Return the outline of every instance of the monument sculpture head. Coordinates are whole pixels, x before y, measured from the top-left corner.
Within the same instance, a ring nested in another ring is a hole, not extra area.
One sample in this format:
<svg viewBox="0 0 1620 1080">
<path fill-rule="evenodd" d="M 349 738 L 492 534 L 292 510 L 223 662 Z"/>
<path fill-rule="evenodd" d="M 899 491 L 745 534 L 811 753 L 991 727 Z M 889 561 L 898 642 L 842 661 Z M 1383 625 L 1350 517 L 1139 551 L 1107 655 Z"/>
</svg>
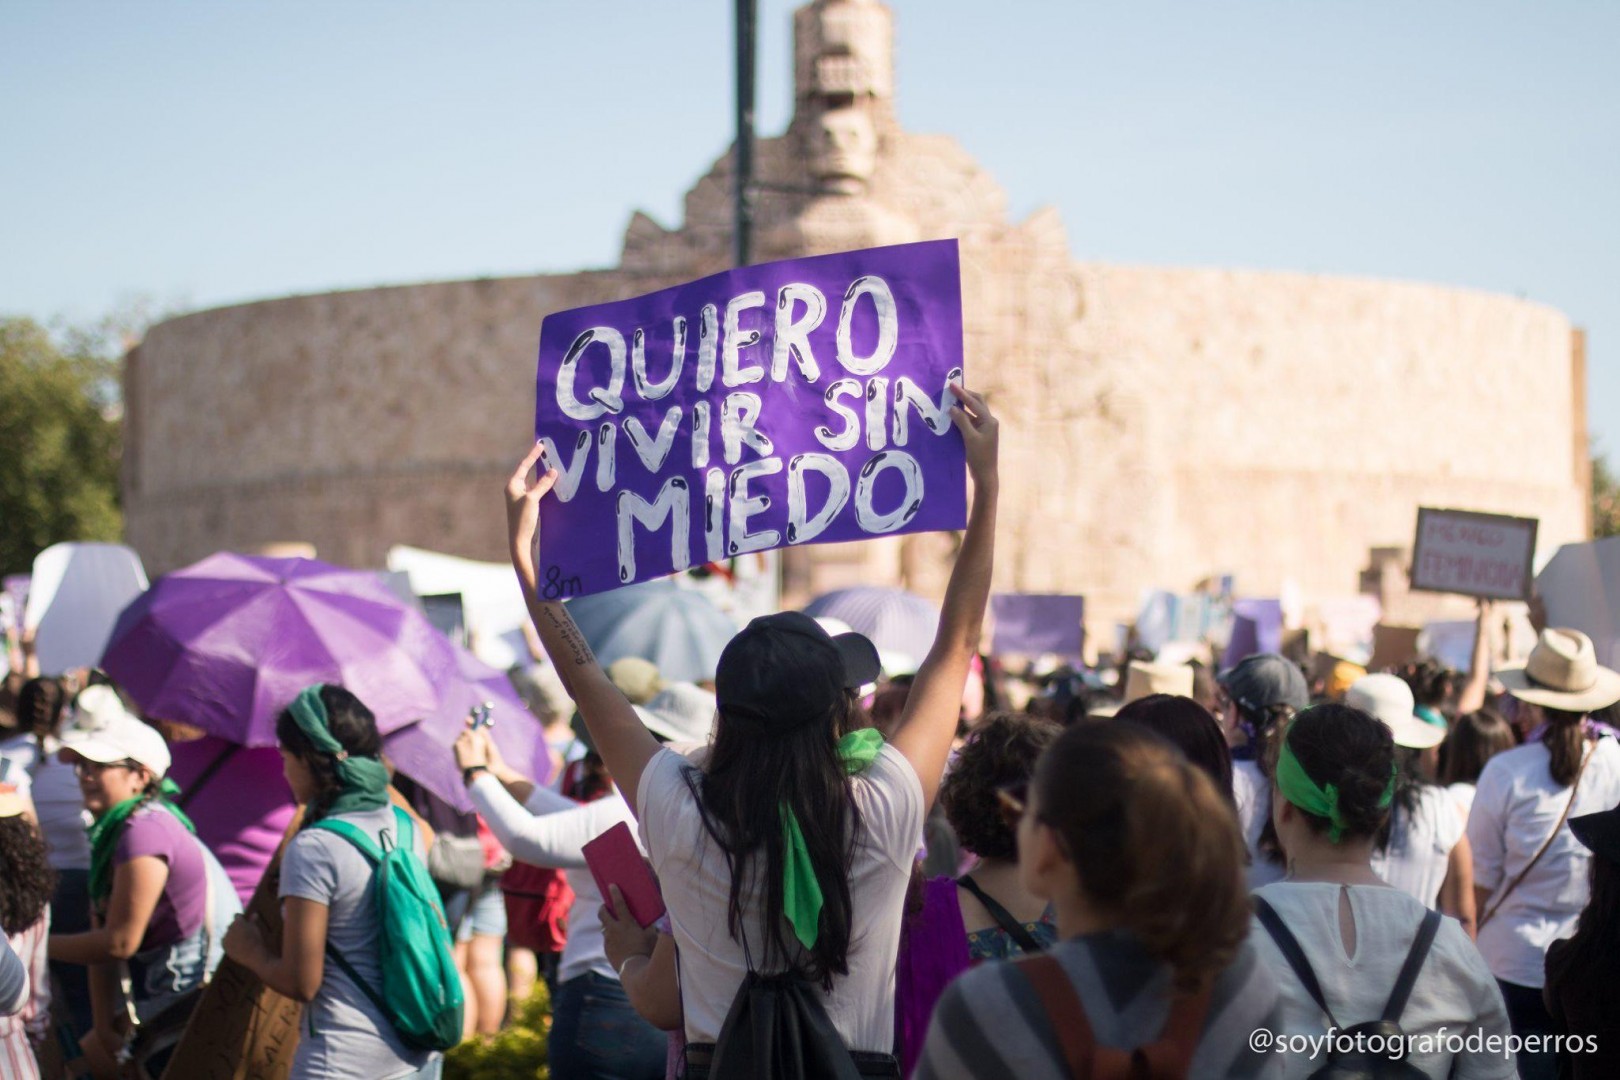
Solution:
<svg viewBox="0 0 1620 1080">
<path fill-rule="evenodd" d="M 858 194 L 864 191 L 876 167 L 878 151 L 878 139 L 875 126 L 869 114 L 860 107 L 827 110 L 819 115 L 808 133 L 808 160 L 811 175 L 825 191 L 843 194 Z"/>
</svg>

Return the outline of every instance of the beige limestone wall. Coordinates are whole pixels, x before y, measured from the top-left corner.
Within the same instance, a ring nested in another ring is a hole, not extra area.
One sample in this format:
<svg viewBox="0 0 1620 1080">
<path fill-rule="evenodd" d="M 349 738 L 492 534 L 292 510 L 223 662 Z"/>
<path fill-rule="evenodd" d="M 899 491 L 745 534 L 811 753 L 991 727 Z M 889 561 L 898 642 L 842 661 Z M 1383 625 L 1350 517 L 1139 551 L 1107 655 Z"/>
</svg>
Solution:
<svg viewBox="0 0 1620 1080">
<path fill-rule="evenodd" d="M 535 360 L 540 320 L 549 311 L 633 294 L 665 284 L 637 274 L 601 273 L 433 284 L 296 297 L 205 311 L 154 326 L 128 364 L 124 490 L 127 536 L 155 573 L 223 549 L 249 549 L 270 541 L 309 541 L 326 560 L 379 567 L 389 546 L 404 543 L 488 559 L 505 557 L 498 489 L 515 452 L 532 440 Z"/>
<path fill-rule="evenodd" d="M 1573 451 L 1572 329 L 1559 312 L 1510 298 L 1434 286 L 1277 273 L 1151 269 L 1067 263 L 1048 228 L 1009 229 L 994 245 L 963 245 L 970 377 L 990 392 L 1006 420 L 1006 488 L 998 588 L 1085 592 L 1096 630 L 1130 615 L 1144 586 L 1186 587 L 1209 573 L 1236 571 L 1242 592 L 1269 595 L 1290 579 L 1312 597 L 1352 593 L 1371 546 L 1408 543 L 1417 505 L 1452 505 L 1542 517 L 1544 547 L 1582 536 L 1585 499 Z M 155 326 L 130 363 L 126 498 L 129 539 L 158 573 L 216 550 L 290 539 L 313 542 L 325 559 L 379 566 L 388 547 L 402 542 L 489 560 L 503 557 L 497 488 L 514 450 L 530 436 L 535 335 L 546 311 L 635 294 L 668 283 L 651 274 L 606 273 L 438 284 L 284 299 L 193 314 Z M 885 579 L 937 592 L 952 548 L 949 541 L 914 539 L 812 549 L 802 592 Z"/>
</svg>

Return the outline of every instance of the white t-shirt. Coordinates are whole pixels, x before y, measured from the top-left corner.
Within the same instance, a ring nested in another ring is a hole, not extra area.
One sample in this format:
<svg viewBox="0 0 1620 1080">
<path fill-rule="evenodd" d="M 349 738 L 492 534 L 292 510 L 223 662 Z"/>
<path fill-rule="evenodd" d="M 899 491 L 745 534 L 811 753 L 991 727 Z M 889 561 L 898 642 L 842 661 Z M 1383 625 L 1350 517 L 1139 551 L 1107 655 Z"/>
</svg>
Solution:
<svg viewBox="0 0 1620 1080">
<path fill-rule="evenodd" d="M 536 786 L 526 805 L 520 806 L 494 777 L 485 772 L 476 777 L 468 792 L 477 810 L 515 860 L 537 866 L 565 869 L 576 897 L 569 913 L 566 943 L 560 961 L 558 979 L 564 982 L 590 971 L 616 980 L 618 976 L 605 956 L 603 933 L 598 913 L 603 901 L 592 874 L 587 871 L 582 846 L 620 822 L 634 825 L 632 812 L 617 788 L 603 797 L 582 805 L 546 787 Z"/>
<path fill-rule="evenodd" d="M 87 833 L 90 817 L 85 807 L 74 767 L 59 760 L 56 751 L 60 744 L 53 738 L 46 738 L 46 757 L 39 761 L 38 746 L 32 735 L 16 735 L 0 743 L 0 782 L 10 783 L 32 800 L 37 813 L 41 832 L 47 842 L 49 863 L 56 870 L 89 870 L 90 852 Z"/>
<path fill-rule="evenodd" d="M 1471 810 L 1476 791 L 1476 784 L 1460 781 L 1448 785 L 1447 790 L 1465 822 Z"/>
<path fill-rule="evenodd" d="M 1271 905 L 1298 940 L 1335 1020 L 1344 1028 L 1380 1018 L 1427 908 L 1400 889 L 1310 882 L 1280 882 L 1255 891 Z M 1452 1035 L 1465 1039 L 1476 1031 L 1505 1038 L 1511 1031 L 1499 988 L 1473 944 L 1455 919 L 1444 918 L 1398 1022 L 1406 1035 L 1419 1037 L 1406 1059 L 1426 1075 L 1466 1078 L 1511 1078 L 1517 1074 L 1513 1058 L 1482 1050 L 1450 1054 L 1444 1041 Z M 1299 980 L 1270 935 L 1256 917 L 1249 938 L 1281 987 L 1283 1036 L 1323 1036 L 1331 1025 Z M 1341 890 L 1348 893 L 1357 937 L 1355 956 L 1347 957 L 1340 932 L 1338 908 Z M 1326 1063 L 1325 1057 L 1291 1053 L 1282 1055 L 1287 1078 L 1307 1077 Z"/>
<path fill-rule="evenodd" d="M 1384 852 L 1373 852 L 1372 868 L 1381 878 L 1429 907 L 1434 907 L 1448 868 L 1450 854 L 1464 834 L 1465 819 L 1458 812 L 1452 796 L 1446 789 L 1431 785 L 1420 787 L 1417 807 L 1409 814 L 1397 804 L 1394 811 L 1389 846 Z"/>
<path fill-rule="evenodd" d="M 1272 861 L 1259 851 L 1259 840 L 1271 810 L 1270 798 L 1271 782 L 1262 772 L 1257 762 L 1250 760 L 1233 762 L 1233 795 L 1250 862 L 1247 871 L 1248 886 L 1251 890 L 1283 879 L 1287 869 L 1282 863 Z"/>
<path fill-rule="evenodd" d="M 1493 891 L 1491 898 L 1479 914 L 1480 919 L 1497 904 L 1500 890 L 1516 879 L 1548 839 L 1570 801 L 1570 788 L 1556 784 L 1549 771 L 1549 751 L 1538 741 L 1497 754 L 1488 761 L 1480 777 L 1467 825 L 1476 885 Z M 1570 935 L 1589 897 L 1590 852 L 1573 837 L 1566 820 L 1541 859 L 1477 933 L 1477 946 L 1498 979 L 1534 989 L 1544 986 L 1545 953 L 1553 941 Z M 1588 752 L 1593 754 L 1579 783 L 1568 817 L 1612 809 L 1620 800 L 1620 744 L 1604 736 Z"/>
<path fill-rule="evenodd" d="M 834 978 L 831 993 L 822 998 L 831 1021 L 852 1050 L 890 1053 L 894 1042 L 894 977 L 904 896 L 923 828 L 922 788 L 908 761 L 886 744 L 872 764 L 849 781 L 862 824 L 855 841 L 850 883 L 853 920 L 847 975 Z M 666 748 L 652 758 L 639 780 L 638 811 L 642 836 L 660 882 L 679 954 L 685 1033 L 689 1042 L 713 1043 L 747 971 L 742 945 L 731 938 L 727 923 L 730 881 L 725 854 L 705 829 L 698 804 L 683 774 L 693 763 Z M 758 902 L 744 889 L 744 930 L 754 956 L 760 956 L 766 936 Z"/>
</svg>

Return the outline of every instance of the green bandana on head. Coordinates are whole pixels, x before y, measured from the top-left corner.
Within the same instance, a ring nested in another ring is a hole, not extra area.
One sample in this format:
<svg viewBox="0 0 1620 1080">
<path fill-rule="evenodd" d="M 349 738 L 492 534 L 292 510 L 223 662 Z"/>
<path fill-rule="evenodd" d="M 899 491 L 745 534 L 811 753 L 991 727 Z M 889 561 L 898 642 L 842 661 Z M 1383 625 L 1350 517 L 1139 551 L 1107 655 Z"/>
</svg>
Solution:
<svg viewBox="0 0 1620 1080">
<path fill-rule="evenodd" d="M 333 758 L 341 791 L 324 812 L 330 815 L 379 809 L 389 804 L 387 790 L 389 779 L 385 766 L 374 756 L 350 754 L 332 735 L 328 713 L 320 694 L 324 684 L 317 684 L 304 690 L 287 708 L 298 729 L 311 741 L 317 750 Z M 316 819 L 310 818 L 305 824 L 311 824 Z"/>
<path fill-rule="evenodd" d="M 819 917 L 825 900 L 799 824 L 791 809 L 784 804 L 781 808 L 784 832 L 783 887 L 783 910 L 801 944 L 807 949 L 813 948 L 819 938 Z M 850 732 L 838 741 L 837 750 L 846 774 L 852 775 L 866 769 L 878 755 L 884 743 L 882 733 L 873 727 Z"/>
<path fill-rule="evenodd" d="M 1306 772 L 1293 753 L 1288 738 L 1283 738 L 1277 763 L 1275 779 L 1279 790 L 1287 801 L 1300 809 L 1330 821 L 1329 842 L 1336 844 L 1342 839 L 1346 826 L 1339 805 L 1339 793 L 1336 785 L 1319 786 Z M 1377 803 L 1380 809 L 1388 808 L 1393 800 L 1398 770 L 1392 765 L 1390 778 Z"/>
<path fill-rule="evenodd" d="M 92 903 L 99 910 L 110 896 L 113 885 L 115 852 L 129 818 L 144 805 L 160 806 L 170 812 L 192 833 L 196 832 L 194 825 L 183 811 L 170 800 L 182 790 L 172 781 L 166 778 L 157 782 L 157 791 L 149 797 L 143 794 L 119 802 L 108 809 L 101 817 L 94 820 L 87 830 L 91 853 L 88 887 Z"/>
</svg>

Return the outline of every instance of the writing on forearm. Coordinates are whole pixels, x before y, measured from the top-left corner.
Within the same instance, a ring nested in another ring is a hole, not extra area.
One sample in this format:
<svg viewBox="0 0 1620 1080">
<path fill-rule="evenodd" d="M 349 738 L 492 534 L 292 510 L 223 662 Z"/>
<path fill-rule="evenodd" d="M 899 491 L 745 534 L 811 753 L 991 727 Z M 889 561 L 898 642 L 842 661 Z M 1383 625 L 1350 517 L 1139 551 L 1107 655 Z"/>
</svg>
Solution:
<svg viewBox="0 0 1620 1080">
<path fill-rule="evenodd" d="M 570 617 L 555 604 L 547 604 L 543 610 L 552 630 L 561 638 L 563 646 L 575 665 L 582 667 L 596 663 L 594 655 L 580 632 Z"/>
</svg>

